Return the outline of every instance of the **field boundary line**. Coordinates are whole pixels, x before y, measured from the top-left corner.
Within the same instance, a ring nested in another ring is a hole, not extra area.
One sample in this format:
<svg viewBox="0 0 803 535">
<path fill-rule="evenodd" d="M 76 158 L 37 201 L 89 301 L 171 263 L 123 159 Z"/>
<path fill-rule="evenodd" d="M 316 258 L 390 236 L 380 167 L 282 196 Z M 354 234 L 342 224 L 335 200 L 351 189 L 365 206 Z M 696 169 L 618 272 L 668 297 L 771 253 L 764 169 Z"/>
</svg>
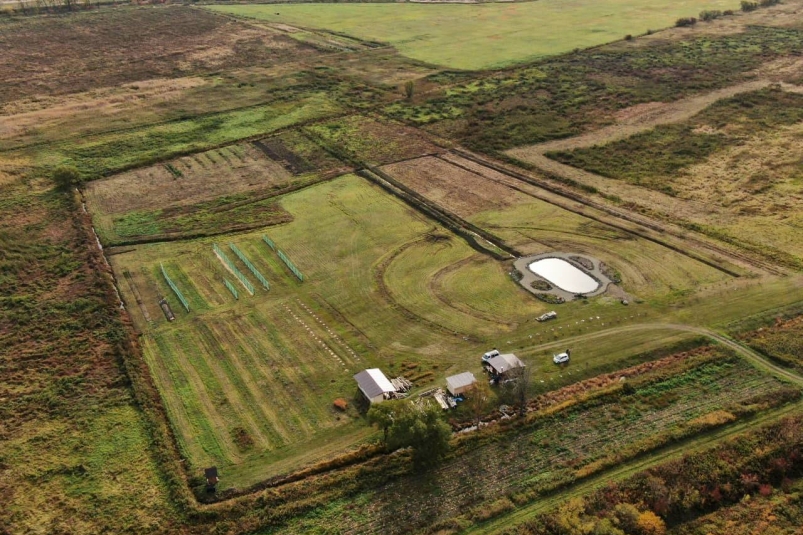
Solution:
<svg viewBox="0 0 803 535">
<path fill-rule="evenodd" d="M 521 256 L 521 252 L 507 245 L 504 241 L 490 233 L 468 222 L 435 204 L 400 183 L 379 169 L 369 167 L 357 171 L 356 174 L 378 185 L 410 206 L 462 238 L 474 249 L 480 252 L 491 256 L 499 260 L 507 260 Z M 481 245 L 482 240 L 509 256 L 504 256 L 493 250 Z"/>
</svg>

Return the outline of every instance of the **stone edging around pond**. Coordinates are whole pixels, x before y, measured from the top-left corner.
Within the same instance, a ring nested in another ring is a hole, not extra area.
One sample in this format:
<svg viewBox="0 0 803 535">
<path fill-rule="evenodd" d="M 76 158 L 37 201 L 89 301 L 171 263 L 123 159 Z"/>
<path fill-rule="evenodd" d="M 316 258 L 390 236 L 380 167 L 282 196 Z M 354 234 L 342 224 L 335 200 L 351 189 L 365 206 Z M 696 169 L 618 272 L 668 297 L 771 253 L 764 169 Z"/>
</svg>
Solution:
<svg viewBox="0 0 803 535">
<path fill-rule="evenodd" d="M 603 274 L 600 268 L 600 260 L 583 254 L 560 252 L 550 252 L 518 258 L 512 265 L 522 276 L 518 282 L 528 291 L 536 296 L 555 296 L 567 301 L 575 299 L 577 295 L 559 288 L 553 283 L 533 273 L 528 266 L 535 261 L 550 258 L 557 258 L 565 261 L 588 275 L 599 283 L 599 287 L 595 291 L 580 295 L 591 297 L 604 293 L 610 285 L 614 284 L 612 280 Z M 532 287 L 532 282 L 541 281 L 548 283 L 553 289 L 547 290 L 538 290 Z M 588 261 L 594 268 L 589 269 L 579 262 L 571 258 L 579 258 Z"/>
</svg>

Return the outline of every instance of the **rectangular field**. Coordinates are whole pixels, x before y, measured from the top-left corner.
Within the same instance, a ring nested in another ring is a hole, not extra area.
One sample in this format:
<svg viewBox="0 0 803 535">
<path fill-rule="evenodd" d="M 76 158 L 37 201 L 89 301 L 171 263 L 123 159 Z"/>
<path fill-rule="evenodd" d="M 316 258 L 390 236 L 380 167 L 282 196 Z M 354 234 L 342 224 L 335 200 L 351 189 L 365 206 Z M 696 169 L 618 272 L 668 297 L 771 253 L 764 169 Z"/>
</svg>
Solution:
<svg viewBox="0 0 803 535">
<path fill-rule="evenodd" d="M 548 309 L 512 282 L 503 265 L 475 252 L 465 243 L 372 184 L 355 176 L 346 176 L 282 196 L 281 205 L 294 219 L 289 223 L 245 234 L 136 246 L 110 256 L 126 301 L 142 337 L 145 356 L 167 407 L 181 445 L 194 470 L 215 464 L 226 474 L 226 485 L 241 487 L 344 451 L 373 433 L 353 407 L 342 413 L 332 407 L 333 399 L 346 398 L 353 406 L 356 392 L 351 375 L 366 367 L 380 367 L 390 375 L 404 374 L 415 381 L 417 389 L 440 385 L 444 376 L 468 369 L 481 376 L 480 355 L 492 346 L 508 347 L 536 366 L 553 387 L 625 364 L 653 358 L 648 351 L 691 338 L 684 333 L 645 330 L 626 339 L 612 333 L 574 346 L 583 351 L 586 364 L 552 377 L 554 370 L 540 367 L 541 356 L 527 349 L 535 344 L 631 321 L 635 312 L 605 299 L 591 305 L 567 304 L 560 313 L 567 331 L 532 320 Z M 216 242 L 223 251 L 233 244 L 271 284 L 267 291 L 237 255 L 226 254 L 256 289 L 252 297 L 212 251 Z M 305 275 L 301 282 L 261 238 L 266 233 Z M 160 274 L 162 263 L 190 306 L 186 313 Z M 168 323 L 158 305 L 159 296 L 165 296 L 177 318 Z M 226 278 L 240 291 L 238 301 L 224 284 Z M 487 287 L 475 284 L 474 277 L 487 281 Z"/>
<path fill-rule="evenodd" d="M 737 9 L 739 3 L 732 0 L 708 0 L 701 2 L 678 2 L 646 0 L 541 0 L 537 2 L 505 4 L 496 3 L 464 5 L 386 4 L 363 4 L 347 5 L 329 4 L 269 6 L 215 6 L 209 9 L 281 24 L 291 24 L 340 32 L 365 40 L 387 43 L 395 47 L 403 54 L 422 61 L 451 68 L 476 70 L 494 68 L 618 40 L 629 34 L 635 35 L 673 25 L 678 17 L 696 16 L 703 9 Z"/>
<path fill-rule="evenodd" d="M 85 200 L 100 238 L 107 246 L 145 239 L 172 238 L 183 234 L 204 235 L 269 225 L 289 221 L 292 217 L 278 205 L 274 198 L 284 192 L 297 189 L 346 171 L 347 167 L 295 131 L 277 136 L 219 148 L 90 182 L 84 189 Z"/>
<path fill-rule="evenodd" d="M 453 154 L 447 154 L 440 157 L 426 157 L 384 166 L 383 170 L 398 181 L 439 206 L 484 229 L 525 254 L 534 254 L 551 251 L 576 251 L 597 257 L 620 273 L 624 290 L 633 295 L 648 299 L 665 297 L 673 293 L 688 291 L 702 284 L 709 284 L 727 280 L 728 276 L 705 264 L 665 247 L 546 202 L 524 192 L 531 191 L 526 184 Z"/>
</svg>

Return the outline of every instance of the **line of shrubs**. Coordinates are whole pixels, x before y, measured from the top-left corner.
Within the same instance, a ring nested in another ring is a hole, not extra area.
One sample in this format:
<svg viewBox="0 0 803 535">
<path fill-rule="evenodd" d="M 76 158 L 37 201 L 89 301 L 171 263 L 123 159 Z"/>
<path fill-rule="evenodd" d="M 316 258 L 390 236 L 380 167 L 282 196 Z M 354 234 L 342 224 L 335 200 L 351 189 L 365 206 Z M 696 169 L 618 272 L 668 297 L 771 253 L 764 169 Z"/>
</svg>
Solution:
<svg viewBox="0 0 803 535">
<path fill-rule="evenodd" d="M 675 27 L 689 27 L 695 25 L 699 21 L 709 22 L 723 16 L 727 16 L 735 14 L 733 10 L 704 10 L 699 13 L 699 18 L 691 17 L 683 17 L 676 20 Z M 744 0 L 741 3 L 741 10 L 744 12 L 750 12 L 754 11 L 760 7 L 770 7 L 781 3 L 781 0 L 760 0 L 756 1 Z"/>
</svg>

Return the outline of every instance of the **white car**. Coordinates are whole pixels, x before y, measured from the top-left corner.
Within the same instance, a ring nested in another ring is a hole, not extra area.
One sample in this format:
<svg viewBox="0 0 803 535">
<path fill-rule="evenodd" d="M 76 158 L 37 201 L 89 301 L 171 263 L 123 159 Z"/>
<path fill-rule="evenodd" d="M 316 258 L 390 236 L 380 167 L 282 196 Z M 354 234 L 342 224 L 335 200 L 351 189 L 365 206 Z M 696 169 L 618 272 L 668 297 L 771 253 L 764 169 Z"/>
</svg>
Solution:
<svg viewBox="0 0 803 535">
<path fill-rule="evenodd" d="M 563 352 L 565 353 L 561 353 L 553 355 L 553 362 L 556 364 L 561 364 L 569 362 L 570 358 L 570 356 L 568 352 Z"/>
<path fill-rule="evenodd" d="M 538 322 L 542 322 L 557 318 L 557 314 L 555 311 L 551 311 L 544 314 L 537 318 L 536 318 Z"/>
</svg>

